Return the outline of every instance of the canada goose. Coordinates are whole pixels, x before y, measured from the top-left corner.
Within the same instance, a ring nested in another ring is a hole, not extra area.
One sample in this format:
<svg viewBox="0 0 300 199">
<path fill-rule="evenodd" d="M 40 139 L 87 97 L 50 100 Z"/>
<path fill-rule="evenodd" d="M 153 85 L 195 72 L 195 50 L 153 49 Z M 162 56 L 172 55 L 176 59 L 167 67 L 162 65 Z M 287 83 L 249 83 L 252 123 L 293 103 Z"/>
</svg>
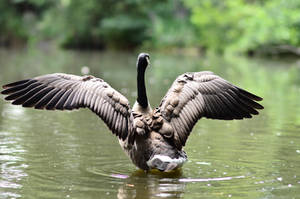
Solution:
<svg viewBox="0 0 300 199">
<path fill-rule="evenodd" d="M 49 74 L 15 82 L 3 86 L 4 90 L 1 93 L 6 95 L 5 100 L 13 100 L 12 104 L 27 107 L 33 107 L 37 109 L 58 110 L 70 110 L 87 107 L 99 116 L 106 124 L 113 133 L 118 136 L 120 145 L 136 166 L 144 170 L 155 168 L 161 171 L 169 171 L 179 167 L 187 160 L 186 152 L 182 149 L 193 127 L 200 118 L 204 117 L 212 119 L 232 120 L 237 119 L 250 118 L 258 113 L 257 109 L 262 109 L 265 107 L 254 101 L 260 101 L 263 99 L 232 84 L 211 72 L 189 72 L 178 76 L 162 100 L 158 108 L 152 110 L 148 101 L 146 93 L 144 74 L 146 69 L 149 64 L 149 55 L 145 53 L 140 53 L 137 59 L 137 99 L 133 107 L 131 108 L 127 99 L 102 79 L 91 76 L 79 76 L 61 73 Z"/>
</svg>

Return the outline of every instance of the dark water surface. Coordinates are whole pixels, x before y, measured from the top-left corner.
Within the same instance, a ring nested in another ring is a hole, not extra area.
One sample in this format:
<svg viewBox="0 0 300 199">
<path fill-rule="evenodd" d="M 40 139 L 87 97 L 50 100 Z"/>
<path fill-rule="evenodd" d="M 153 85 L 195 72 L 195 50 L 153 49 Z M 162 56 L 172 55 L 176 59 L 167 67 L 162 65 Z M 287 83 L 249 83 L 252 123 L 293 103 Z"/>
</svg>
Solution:
<svg viewBox="0 0 300 199">
<path fill-rule="evenodd" d="M 180 171 L 166 174 L 144 172 L 136 169 L 120 148 L 117 140 L 99 118 L 90 111 L 83 109 L 71 112 L 33 110 L 11 105 L 0 98 L 0 198 L 140 198 L 290 198 L 300 198 L 300 62 L 296 60 L 250 59 L 229 56 L 222 58 L 215 56 L 200 57 L 192 56 L 157 54 L 151 53 L 152 65 L 147 72 L 147 85 L 150 102 L 155 107 L 160 101 L 175 78 L 186 71 L 210 70 L 236 84 L 265 98 L 262 104 L 266 107 L 260 115 L 250 120 L 232 121 L 200 120 L 193 130 L 185 148 L 189 160 Z M 132 105 L 136 95 L 136 77 L 135 68 L 136 54 L 113 52 L 106 53 L 65 51 L 44 49 L 45 50 L 0 50 L 0 84 L 48 73 L 61 72 L 80 74 L 82 66 L 89 66 L 91 74 L 103 78 L 113 87 L 128 97 Z"/>
</svg>

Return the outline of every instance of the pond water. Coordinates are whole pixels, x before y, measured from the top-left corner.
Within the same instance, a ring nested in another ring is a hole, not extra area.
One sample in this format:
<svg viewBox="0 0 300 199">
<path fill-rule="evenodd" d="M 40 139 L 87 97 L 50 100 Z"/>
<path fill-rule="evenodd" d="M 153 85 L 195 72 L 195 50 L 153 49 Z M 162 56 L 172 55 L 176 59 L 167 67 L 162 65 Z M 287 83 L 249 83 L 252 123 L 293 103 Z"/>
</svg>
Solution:
<svg viewBox="0 0 300 199">
<path fill-rule="evenodd" d="M 200 120 L 194 128 L 185 147 L 189 160 L 181 170 L 165 174 L 157 172 L 146 173 L 134 167 L 121 149 L 116 138 L 99 118 L 89 110 L 82 109 L 70 112 L 33 110 L 11 105 L 0 96 L 0 198 L 117 198 L 121 199 L 130 198 L 258 198 L 300 198 L 300 62 L 296 60 L 264 59 L 249 59 L 242 57 L 227 56 L 222 58 L 211 55 L 204 57 L 165 54 L 151 52 L 151 66 L 147 71 L 146 79 L 150 102 L 154 108 L 160 101 L 175 78 L 186 71 L 210 70 L 239 86 L 265 98 L 262 103 L 265 107 L 260 115 L 250 119 L 239 121 Z M 2 50 L 0 52 L 0 84 L 48 73 L 61 72 L 71 73 L 80 75 L 83 66 L 89 66 L 91 74 L 103 78 L 113 87 L 128 97 L 132 105 L 136 96 L 136 73 L 135 62 L 137 53 L 102 52 L 86 52 L 64 51 L 52 49 L 20 50 Z"/>
</svg>

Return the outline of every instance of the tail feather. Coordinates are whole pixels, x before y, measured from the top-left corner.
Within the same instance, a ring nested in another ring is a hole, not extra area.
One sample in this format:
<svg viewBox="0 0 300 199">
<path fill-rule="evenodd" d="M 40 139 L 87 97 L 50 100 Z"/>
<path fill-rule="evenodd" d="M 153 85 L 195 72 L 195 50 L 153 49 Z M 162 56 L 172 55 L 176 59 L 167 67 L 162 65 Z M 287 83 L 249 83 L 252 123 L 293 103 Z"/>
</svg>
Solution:
<svg viewBox="0 0 300 199">
<path fill-rule="evenodd" d="M 164 155 L 154 155 L 151 159 L 147 161 L 147 165 L 151 168 L 155 168 L 161 171 L 163 171 L 165 172 L 173 170 L 182 166 L 187 160 L 186 155 L 178 157 L 179 158 L 172 158 L 168 156 Z"/>
</svg>

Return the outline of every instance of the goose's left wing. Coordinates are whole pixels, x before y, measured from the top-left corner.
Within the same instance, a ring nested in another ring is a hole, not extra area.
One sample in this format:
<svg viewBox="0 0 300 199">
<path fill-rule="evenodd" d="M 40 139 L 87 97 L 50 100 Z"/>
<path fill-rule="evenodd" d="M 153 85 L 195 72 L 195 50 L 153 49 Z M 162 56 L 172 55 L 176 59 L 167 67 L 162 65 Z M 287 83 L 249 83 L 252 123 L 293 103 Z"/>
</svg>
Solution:
<svg viewBox="0 0 300 199">
<path fill-rule="evenodd" d="M 220 77 L 208 71 L 202 72 L 186 73 L 178 77 L 174 82 L 161 102 L 159 107 L 162 115 L 171 125 L 174 133 L 173 139 L 177 148 L 181 149 L 184 145 L 193 127 L 200 118 L 204 117 L 212 119 L 218 119 L 227 120 L 249 118 L 253 115 L 257 115 L 258 113 L 257 109 L 263 109 L 263 106 L 254 101 L 261 101 L 261 98 L 238 87 L 232 84 Z"/>
</svg>

